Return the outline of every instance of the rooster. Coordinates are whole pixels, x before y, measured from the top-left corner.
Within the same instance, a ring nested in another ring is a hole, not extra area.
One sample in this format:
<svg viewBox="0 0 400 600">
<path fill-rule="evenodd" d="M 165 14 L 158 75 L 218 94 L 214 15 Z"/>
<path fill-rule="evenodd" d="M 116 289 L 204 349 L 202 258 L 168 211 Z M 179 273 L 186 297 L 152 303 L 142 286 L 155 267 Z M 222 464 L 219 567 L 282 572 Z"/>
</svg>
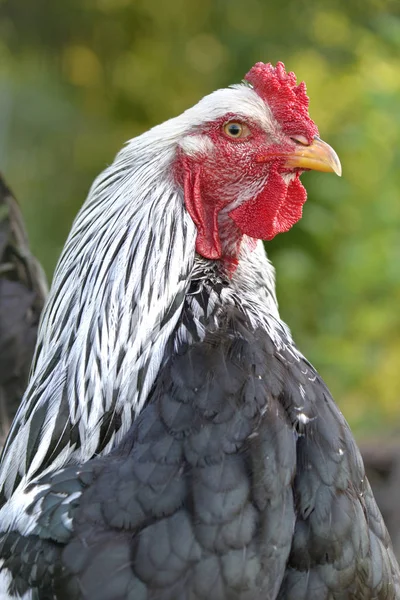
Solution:
<svg viewBox="0 0 400 600">
<path fill-rule="evenodd" d="M 42 268 L 30 251 L 27 236 L 18 204 L 0 175 L 0 207 L 1 211 L 0 224 L 0 447 L 2 446 L 18 407 L 26 387 L 30 365 L 36 341 L 38 323 L 47 293 L 47 282 Z"/>
<path fill-rule="evenodd" d="M 303 170 L 342 172 L 335 151 L 320 139 L 316 125 L 309 116 L 306 90 L 284 66 L 256 63 L 241 84 L 212 93 L 186 112 L 130 141 L 94 184 L 73 226 L 57 268 L 42 320 L 29 385 L 5 446 L 0 471 L 1 499 L 0 522 L 1 598 L 76 600 L 393 600 L 400 597 L 400 575 L 387 532 L 365 475 L 362 460 L 347 424 L 317 372 L 296 347 L 285 324 L 280 320 L 274 286 L 274 272 L 261 242 L 290 229 L 300 218 L 307 194 L 299 179 Z"/>
</svg>

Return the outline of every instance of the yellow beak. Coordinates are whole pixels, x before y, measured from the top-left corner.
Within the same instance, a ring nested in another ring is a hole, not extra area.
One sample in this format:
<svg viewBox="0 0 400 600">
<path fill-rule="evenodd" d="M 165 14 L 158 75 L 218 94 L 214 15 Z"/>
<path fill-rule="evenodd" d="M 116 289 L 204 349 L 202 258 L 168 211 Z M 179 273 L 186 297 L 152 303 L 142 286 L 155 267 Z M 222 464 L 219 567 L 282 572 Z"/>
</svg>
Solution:
<svg viewBox="0 0 400 600">
<path fill-rule="evenodd" d="M 295 168 L 306 169 L 328 172 L 332 172 L 341 177 L 342 169 L 340 161 L 336 153 L 332 147 L 317 137 L 315 137 L 311 145 L 305 145 L 298 143 L 294 151 L 284 155 L 286 158 L 285 166 L 291 169 Z"/>
</svg>

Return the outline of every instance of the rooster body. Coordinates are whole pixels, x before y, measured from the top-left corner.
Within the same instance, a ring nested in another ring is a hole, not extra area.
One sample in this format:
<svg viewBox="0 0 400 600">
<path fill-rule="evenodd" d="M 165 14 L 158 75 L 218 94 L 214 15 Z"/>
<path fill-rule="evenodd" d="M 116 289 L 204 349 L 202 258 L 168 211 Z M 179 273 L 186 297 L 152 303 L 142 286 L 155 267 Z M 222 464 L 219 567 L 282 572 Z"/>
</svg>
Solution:
<svg viewBox="0 0 400 600">
<path fill-rule="evenodd" d="M 0 176 L 0 207 L 1 211 L 0 230 L 0 446 L 2 446 L 25 390 L 28 379 L 30 365 L 35 346 L 39 319 L 47 293 L 47 284 L 45 275 L 40 265 L 30 251 L 26 232 L 17 202 Z"/>
<path fill-rule="evenodd" d="M 2 597 L 31 599 L 140 600 L 391 599 L 400 598 L 400 576 L 388 535 L 365 476 L 362 461 L 347 424 L 315 370 L 295 347 L 289 331 L 280 319 L 274 289 L 274 273 L 260 242 L 290 228 L 300 217 L 306 194 L 298 179 L 301 169 L 339 170 L 334 152 L 316 138 L 318 131 L 309 117 L 305 91 L 282 67 L 257 64 L 247 76 L 248 83 L 215 92 L 180 116 L 132 140 L 94 184 L 75 222 L 57 268 L 41 326 L 30 383 L 4 449 L 1 468 L 0 548 Z"/>
</svg>

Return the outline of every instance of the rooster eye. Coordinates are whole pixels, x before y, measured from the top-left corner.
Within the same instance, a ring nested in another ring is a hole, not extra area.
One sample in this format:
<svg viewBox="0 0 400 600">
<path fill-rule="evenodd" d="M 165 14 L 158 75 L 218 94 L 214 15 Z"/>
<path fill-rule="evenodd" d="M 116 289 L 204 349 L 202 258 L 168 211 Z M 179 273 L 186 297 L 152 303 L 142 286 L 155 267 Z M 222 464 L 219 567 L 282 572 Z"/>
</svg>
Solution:
<svg viewBox="0 0 400 600">
<path fill-rule="evenodd" d="M 250 131 L 247 125 L 237 122 L 229 122 L 224 125 L 224 132 L 228 137 L 236 139 L 247 137 L 250 135 Z"/>
<path fill-rule="evenodd" d="M 291 137 L 292 141 L 293 141 L 297 144 L 307 146 L 309 146 L 309 142 L 305 136 L 301 135 L 296 135 Z"/>
</svg>

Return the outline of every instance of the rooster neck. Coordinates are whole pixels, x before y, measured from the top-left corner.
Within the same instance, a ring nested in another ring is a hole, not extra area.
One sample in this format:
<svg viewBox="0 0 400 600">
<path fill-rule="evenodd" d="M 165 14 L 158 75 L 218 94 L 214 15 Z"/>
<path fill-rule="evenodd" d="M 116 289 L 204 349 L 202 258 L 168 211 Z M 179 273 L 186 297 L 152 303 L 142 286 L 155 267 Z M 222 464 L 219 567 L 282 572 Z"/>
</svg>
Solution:
<svg viewBox="0 0 400 600">
<path fill-rule="evenodd" d="M 0 491 L 6 499 L 18 488 L 24 489 L 38 472 L 52 471 L 72 462 L 84 462 L 97 454 L 106 453 L 120 441 L 143 406 L 160 368 L 165 347 L 180 316 L 194 261 L 195 227 L 184 207 L 181 191 L 174 185 L 170 167 L 175 151 L 170 142 L 150 152 L 149 133 L 134 141 L 119 154 L 115 162 L 95 182 L 73 226 L 57 267 L 49 297 L 42 317 L 29 385 L 9 435 L 0 472 Z M 19 473 L 13 465 L 20 465 Z"/>
<path fill-rule="evenodd" d="M 218 330 L 227 313 L 232 310 L 243 313 L 250 328 L 262 327 L 278 347 L 283 343 L 292 342 L 289 330 L 280 320 L 275 290 L 275 276 L 274 269 L 266 255 L 262 242 L 255 242 L 245 236 L 239 253 L 237 266 L 234 272 L 228 272 L 225 261 L 210 261 L 197 257 L 194 266 L 180 321 L 174 339 L 174 350 L 178 351 L 181 344 L 201 341 L 208 332 Z"/>
</svg>

